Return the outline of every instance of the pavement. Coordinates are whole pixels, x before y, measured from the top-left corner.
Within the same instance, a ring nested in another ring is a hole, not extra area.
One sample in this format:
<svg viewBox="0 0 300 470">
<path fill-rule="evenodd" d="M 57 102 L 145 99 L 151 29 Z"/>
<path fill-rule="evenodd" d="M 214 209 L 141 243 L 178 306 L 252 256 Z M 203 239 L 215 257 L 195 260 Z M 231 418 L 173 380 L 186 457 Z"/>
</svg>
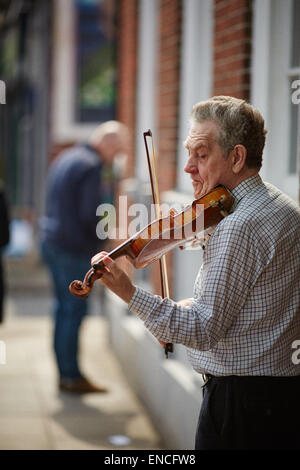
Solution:
<svg viewBox="0 0 300 470">
<path fill-rule="evenodd" d="M 161 450 L 165 448 L 157 431 L 153 426 L 150 418 L 128 383 L 110 345 L 108 323 L 99 293 L 93 293 L 91 312 L 83 322 L 80 339 L 82 371 L 96 383 L 109 389 L 108 394 L 88 394 L 77 396 L 57 390 L 57 373 L 52 348 L 52 318 L 51 313 L 53 302 L 48 274 L 42 264 L 34 257 L 27 260 L 7 260 L 5 266 L 8 288 L 5 306 L 5 320 L 0 326 L 0 343 L 2 354 L 0 360 L 0 450 Z"/>
</svg>

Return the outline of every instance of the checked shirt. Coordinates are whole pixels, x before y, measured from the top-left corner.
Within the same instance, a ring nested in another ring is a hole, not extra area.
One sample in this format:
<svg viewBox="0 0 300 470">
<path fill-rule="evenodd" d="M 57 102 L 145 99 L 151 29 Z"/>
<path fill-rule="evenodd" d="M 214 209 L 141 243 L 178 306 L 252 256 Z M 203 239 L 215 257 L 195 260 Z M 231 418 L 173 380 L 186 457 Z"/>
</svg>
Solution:
<svg viewBox="0 0 300 470">
<path fill-rule="evenodd" d="M 182 344 L 186 346 L 189 359 L 194 369 L 200 373 L 207 373 L 218 376 L 227 375 L 250 375 L 283 376 L 300 375 L 300 364 L 294 364 L 292 360 L 294 342 L 300 339 L 300 209 L 293 201 L 271 184 L 263 182 L 258 174 L 239 184 L 233 191 L 234 203 L 232 212 L 218 224 L 205 246 L 202 265 L 195 280 L 193 296 L 189 307 L 182 307 L 170 299 L 157 296 L 137 287 L 128 307 L 142 319 L 146 327 L 154 336 L 163 341 Z"/>
</svg>

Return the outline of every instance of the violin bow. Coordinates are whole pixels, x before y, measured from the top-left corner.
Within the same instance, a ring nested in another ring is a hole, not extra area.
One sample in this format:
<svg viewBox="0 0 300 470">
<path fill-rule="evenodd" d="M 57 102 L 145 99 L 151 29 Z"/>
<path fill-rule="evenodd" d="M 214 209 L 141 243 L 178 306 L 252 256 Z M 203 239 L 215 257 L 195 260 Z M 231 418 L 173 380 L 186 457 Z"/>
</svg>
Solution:
<svg viewBox="0 0 300 470">
<path fill-rule="evenodd" d="M 157 211 L 156 218 L 162 218 L 160 203 L 159 193 L 158 186 L 156 165 L 154 148 L 153 137 L 150 128 L 148 131 L 143 133 L 146 152 L 150 179 L 152 195 L 153 202 Z M 166 259 L 164 254 L 159 260 L 160 271 L 161 285 L 161 291 L 162 297 L 169 297 L 169 290 Z M 165 357 L 168 358 L 168 353 L 173 351 L 173 343 L 166 343 L 165 348 Z M 152 153 L 152 159 L 151 161 L 147 141 L 147 137 L 151 137 Z"/>
</svg>

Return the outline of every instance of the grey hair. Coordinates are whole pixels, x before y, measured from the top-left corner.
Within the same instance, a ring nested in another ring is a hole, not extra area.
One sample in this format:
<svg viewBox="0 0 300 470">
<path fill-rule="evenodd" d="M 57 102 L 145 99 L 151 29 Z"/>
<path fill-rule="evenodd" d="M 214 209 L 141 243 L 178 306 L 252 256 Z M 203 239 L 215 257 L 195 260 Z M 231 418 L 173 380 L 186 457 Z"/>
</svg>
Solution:
<svg viewBox="0 0 300 470">
<path fill-rule="evenodd" d="M 198 122 L 210 120 L 218 124 L 219 132 L 216 140 L 222 149 L 226 158 L 229 153 L 236 145 L 241 144 L 246 148 L 247 152 L 246 163 L 249 168 L 260 168 L 262 164 L 262 155 L 265 142 L 265 136 L 267 132 L 264 127 L 264 119 L 258 110 L 244 100 L 228 96 L 215 96 L 207 100 L 200 102 L 194 105 L 191 112 L 191 119 Z"/>
</svg>

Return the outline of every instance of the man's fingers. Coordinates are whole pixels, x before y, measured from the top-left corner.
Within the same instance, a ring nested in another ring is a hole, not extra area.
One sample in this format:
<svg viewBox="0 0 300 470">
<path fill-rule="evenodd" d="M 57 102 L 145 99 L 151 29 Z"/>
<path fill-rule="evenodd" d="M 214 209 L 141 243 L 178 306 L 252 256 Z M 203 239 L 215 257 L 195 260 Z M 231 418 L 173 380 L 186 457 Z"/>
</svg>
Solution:
<svg viewBox="0 0 300 470">
<path fill-rule="evenodd" d="M 101 252 L 100 252 L 93 256 L 91 260 L 91 264 L 93 267 L 93 265 L 98 263 L 99 262 L 106 256 L 107 256 L 108 253 L 104 251 L 103 251 Z"/>
<path fill-rule="evenodd" d="M 115 270 L 117 266 L 116 263 L 109 257 L 107 256 L 103 258 L 102 261 L 105 266 L 109 268 L 110 271 L 114 271 Z"/>
<path fill-rule="evenodd" d="M 119 278 L 122 273 L 123 272 L 112 259 L 106 254 L 108 253 L 102 254 L 100 253 L 96 255 L 97 259 L 96 264 L 100 261 L 102 262 L 98 269 L 102 272 L 104 273 L 102 274 L 110 273 L 112 277 L 116 280 Z M 96 263 L 95 262 L 93 263 L 95 256 L 92 260 L 92 265 Z"/>
<path fill-rule="evenodd" d="M 95 269 L 99 270 L 101 274 L 98 281 L 117 295 L 123 300 L 127 303 L 129 303 L 135 291 L 135 287 L 132 283 L 128 276 L 117 264 L 112 258 L 110 258 L 107 252 L 100 252 L 95 255 L 91 260 L 92 266 L 95 266 Z"/>
<path fill-rule="evenodd" d="M 109 256 L 107 256 L 103 258 L 102 261 L 104 265 L 108 270 L 110 272 L 116 277 L 120 276 L 123 272 L 122 269 L 119 268 L 116 262 L 112 260 Z"/>
<path fill-rule="evenodd" d="M 115 279 L 113 275 L 108 271 L 104 267 L 105 271 L 102 276 L 99 280 L 99 282 L 103 284 L 106 287 L 111 288 L 115 283 Z"/>
</svg>

